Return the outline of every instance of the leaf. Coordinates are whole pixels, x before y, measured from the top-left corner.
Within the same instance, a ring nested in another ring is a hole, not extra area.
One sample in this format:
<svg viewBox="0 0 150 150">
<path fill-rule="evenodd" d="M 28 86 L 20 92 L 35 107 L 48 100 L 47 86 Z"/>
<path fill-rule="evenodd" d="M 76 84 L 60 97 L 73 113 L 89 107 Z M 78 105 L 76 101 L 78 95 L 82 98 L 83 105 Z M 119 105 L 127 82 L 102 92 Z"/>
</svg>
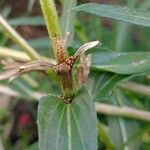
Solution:
<svg viewBox="0 0 150 150">
<path fill-rule="evenodd" d="M 42 150 L 91 150 L 96 150 L 97 149 L 96 116 L 94 105 L 93 101 L 91 99 L 87 89 L 84 85 L 78 92 L 76 96 L 71 104 L 65 104 L 62 100 L 62 99 L 56 96 L 52 95 L 42 98 L 39 104 L 38 111 L 38 120 L 39 144 L 39 149 Z"/>
<path fill-rule="evenodd" d="M 40 26 L 45 26 L 45 23 L 43 17 L 37 16 L 33 16 L 35 17 L 23 17 L 13 18 L 8 20 L 9 24 L 13 26 L 25 25 Z"/>
<path fill-rule="evenodd" d="M 139 126 L 137 122 L 137 121 L 126 119 L 125 119 L 121 117 L 107 117 L 107 119 L 109 127 L 110 132 L 110 136 L 117 150 L 123 149 L 126 150 L 132 150 L 134 149 L 139 150 L 140 148 L 141 143 L 139 137 L 130 143 L 127 144 L 123 146 L 123 144 L 127 142 L 130 136 L 132 135 L 139 130 Z M 117 94 L 119 93 L 115 91 L 113 95 L 110 99 L 111 99 L 111 103 L 115 104 L 113 105 L 118 105 L 118 103 L 122 103 L 123 106 L 124 104 L 127 99 L 126 99 L 120 95 Z"/>
<path fill-rule="evenodd" d="M 110 98 L 113 94 L 113 92 L 118 85 L 119 85 L 123 82 L 134 78 L 140 76 L 140 77 L 149 74 L 149 72 L 142 73 L 129 75 L 123 75 L 111 73 L 103 72 L 97 72 L 91 71 L 89 81 L 88 79 L 87 85 L 88 85 L 92 96 L 95 102 L 96 101 L 100 102 L 104 101 L 106 102 L 107 100 L 110 101 Z"/>
<path fill-rule="evenodd" d="M 148 52 L 112 52 L 107 52 L 93 51 L 92 53 L 93 55 L 91 68 L 98 71 L 103 70 L 120 74 L 131 74 L 145 72 L 150 70 L 150 53 Z"/>
<path fill-rule="evenodd" d="M 62 31 L 64 37 L 67 32 L 71 32 L 71 39 L 67 42 L 69 42 L 68 45 L 68 46 L 72 46 L 74 43 L 74 29 L 75 19 L 76 21 L 75 17 L 75 13 L 70 13 L 72 14 L 68 13 L 68 11 L 69 9 L 76 6 L 77 4 L 77 0 L 71 0 L 67 1 L 69 0 L 64 0 L 63 7 L 62 15 L 61 17 L 61 21 L 60 25 L 61 23 L 61 27 Z"/>
<path fill-rule="evenodd" d="M 35 99 L 35 95 L 33 94 L 34 92 L 33 88 L 21 77 L 20 77 L 18 78 L 17 78 L 10 82 L 9 87 L 10 85 L 10 88 L 17 92 L 24 98 L 29 99 L 27 100 L 34 99 Z"/>
<path fill-rule="evenodd" d="M 126 75 L 120 75 L 111 73 L 97 72 L 92 71 L 90 75 L 90 78 L 88 82 L 88 86 L 89 86 L 91 94 L 95 102 L 96 101 L 102 101 L 109 100 L 110 96 L 112 95 L 113 91 L 118 84 L 123 80 L 127 79 L 132 76 Z"/>
<path fill-rule="evenodd" d="M 143 134 L 147 132 L 150 132 L 150 125 L 148 125 L 150 124 L 146 125 L 131 135 L 128 139 L 123 145 L 124 146 L 129 144 L 137 139 L 137 138 L 142 137 Z"/>
<path fill-rule="evenodd" d="M 72 10 L 76 11 L 80 11 L 89 13 L 104 17 L 112 18 L 118 20 L 123 21 L 129 23 L 150 27 L 150 12 L 148 11 L 146 12 L 128 8 L 129 7 L 120 6 L 100 4 L 88 3 L 87 4 L 83 4 L 71 9 Z"/>
</svg>

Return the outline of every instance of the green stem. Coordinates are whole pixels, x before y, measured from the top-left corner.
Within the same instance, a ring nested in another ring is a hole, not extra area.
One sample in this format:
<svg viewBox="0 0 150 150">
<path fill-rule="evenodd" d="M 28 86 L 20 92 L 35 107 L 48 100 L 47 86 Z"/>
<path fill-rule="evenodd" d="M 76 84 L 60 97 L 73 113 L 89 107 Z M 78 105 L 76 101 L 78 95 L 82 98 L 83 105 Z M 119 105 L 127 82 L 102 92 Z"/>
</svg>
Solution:
<svg viewBox="0 0 150 150">
<path fill-rule="evenodd" d="M 23 50 L 27 53 L 30 58 L 34 60 L 37 59 L 41 58 L 40 57 L 38 53 L 22 38 L 7 22 L 0 14 L 0 27 L 7 36 L 15 42 L 13 43 L 15 43 L 21 47 L 22 49 Z"/>
<path fill-rule="evenodd" d="M 46 22 L 47 28 L 49 35 L 53 48 L 54 53 L 56 58 L 57 58 L 56 54 L 57 52 L 55 44 L 56 37 L 58 39 L 62 39 L 62 34 L 60 28 L 58 17 L 58 16 L 55 5 L 54 0 L 40 0 L 40 2 L 44 16 Z"/>
<path fill-rule="evenodd" d="M 61 76 L 62 84 L 62 88 L 63 94 L 65 98 L 72 98 L 74 95 L 74 90 L 72 78 L 72 74 L 71 71 L 69 72 L 63 72 L 63 74 Z"/>
</svg>

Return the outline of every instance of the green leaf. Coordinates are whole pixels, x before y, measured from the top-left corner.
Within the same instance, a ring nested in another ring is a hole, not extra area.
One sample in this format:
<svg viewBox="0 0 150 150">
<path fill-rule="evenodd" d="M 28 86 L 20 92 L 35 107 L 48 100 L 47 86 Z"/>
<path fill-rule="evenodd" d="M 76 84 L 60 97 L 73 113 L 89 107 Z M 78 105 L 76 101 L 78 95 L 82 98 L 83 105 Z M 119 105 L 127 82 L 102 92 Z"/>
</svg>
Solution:
<svg viewBox="0 0 150 150">
<path fill-rule="evenodd" d="M 68 32 L 71 32 L 71 34 L 73 29 L 74 31 L 74 18 L 75 18 L 74 14 L 72 14 L 68 13 L 68 10 L 71 9 L 71 8 L 76 6 L 77 2 L 76 0 L 71 0 L 67 1 L 69 0 L 64 0 L 63 9 L 63 10 L 61 18 L 61 29 L 64 31 L 62 31 L 64 35 Z"/>
<path fill-rule="evenodd" d="M 142 12 L 138 10 L 127 8 L 129 7 L 118 6 L 112 5 L 108 5 L 102 4 L 104 5 L 99 4 L 90 3 L 86 4 L 83 4 L 76 7 L 70 10 L 79 11 L 80 11 L 94 14 L 99 16 L 111 18 L 122 21 L 129 23 L 150 27 L 150 13 L 149 11 L 145 12 Z"/>
<path fill-rule="evenodd" d="M 33 93 L 34 91 L 32 87 L 21 77 L 19 77 L 15 79 L 11 82 L 10 81 L 9 87 L 20 94 L 23 98 L 30 100 L 31 99 L 35 99 L 35 97 Z"/>
<path fill-rule="evenodd" d="M 114 89 L 121 81 L 130 77 L 129 75 L 119 75 L 111 73 L 95 72 L 92 71 L 90 75 L 90 81 L 89 79 L 88 83 L 91 93 L 92 96 L 95 101 L 104 101 L 110 98 L 110 96 L 111 96 Z"/>
<path fill-rule="evenodd" d="M 120 74 L 131 74 L 145 72 L 150 70 L 150 53 L 148 52 L 128 52 L 130 53 L 124 52 L 107 52 L 93 51 L 93 56 L 91 68 L 98 71 L 103 70 Z"/>
<path fill-rule="evenodd" d="M 93 150 L 97 150 L 97 139 L 96 120 L 96 116 L 94 104 L 90 96 L 86 87 L 87 86 L 83 86 L 78 92 L 76 96 L 71 104 L 68 104 L 64 103 L 62 99 L 56 96 L 52 95 L 50 95 L 41 99 L 39 104 L 38 111 L 38 119 L 39 143 L 39 149 L 42 150 Z"/>
<path fill-rule="evenodd" d="M 94 101 L 100 102 L 105 101 L 103 102 L 109 101 L 112 99 L 110 98 L 113 94 L 114 90 L 123 82 L 134 78 L 140 76 L 140 77 L 149 74 L 149 72 L 142 73 L 129 75 L 123 75 L 111 73 L 104 72 L 98 71 L 91 71 L 90 75 L 89 76 L 89 80 L 87 82 L 88 87 Z"/>
<path fill-rule="evenodd" d="M 69 41 L 68 45 L 70 46 L 74 44 L 73 41 L 74 43 L 74 29 L 75 19 L 75 15 L 73 12 L 72 14 L 68 13 L 68 10 L 71 8 L 76 6 L 77 4 L 77 0 L 71 0 L 67 1 L 69 0 L 64 0 L 63 6 L 63 10 L 61 18 L 61 27 L 63 35 L 64 36 L 65 36 L 67 32 L 71 32 L 72 36 L 71 34 L 71 39 Z"/>
<path fill-rule="evenodd" d="M 148 125 L 150 124 L 146 125 L 143 127 L 142 127 L 137 131 L 132 134 L 124 144 L 123 142 L 123 146 L 125 146 L 136 140 L 137 138 L 142 137 L 143 134 L 147 132 L 150 132 L 150 125 Z"/>
<path fill-rule="evenodd" d="M 123 149 L 126 150 L 139 150 L 140 148 L 141 142 L 138 136 L 136 139 L 135 137 L 134 141 L 131 142 L 125 145 L 123 144 L 128 142 L 129 137 L 139 130 L 139 126 L 137 122 L 137 121 L 132 120 L 128 119 L 125 119 L 121 117 L 107 117 L 108 125 L 109 125 L 110 137 L 112 139 L 113 143 L 115 146 L 117 150 Z M 109 101 L 115 105 L 119 105 L 124 106 L 126 105 L 123 103 L 128 103 L 125 101 L 131 101 L 127 99 L 122 95 L 119 95 L 117 91 L 118 90 L 115 90 L 113 96 L 110 97 L 111 101 Z"/>
<path fill-rule="evenodd" d="M 13 18 L 8 20 L 9 24 L 14 25 L 12 26 L 25 25 L 42 26 L 45 26 L 45 23 L 43 17 L 37 16 L 33 16 L 35 17 L 23 17 Z"/>
</svg>

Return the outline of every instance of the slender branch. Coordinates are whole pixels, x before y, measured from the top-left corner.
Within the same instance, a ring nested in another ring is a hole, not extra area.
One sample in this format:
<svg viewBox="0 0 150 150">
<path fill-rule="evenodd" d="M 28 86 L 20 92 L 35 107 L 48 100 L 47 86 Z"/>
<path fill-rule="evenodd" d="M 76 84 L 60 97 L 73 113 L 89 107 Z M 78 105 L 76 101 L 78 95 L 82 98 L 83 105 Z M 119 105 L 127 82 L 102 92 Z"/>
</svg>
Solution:
<svg viewBox="0 0 150 150">
<path fill-rule="evenodd" d="M 22 48 L 22 51 L 23 49 L 25 53 L 26 52 L 31 59 L 36 60 L 34 59 L 39 59 L 40 57 L 38 53 L 22 38 L 7 22 L 0 14 L 0 28 L 3 30 L 4 34 L 5 34 L 18 45 Z"/>
<path fill-rule="evenodd" d="M 46 62 L 39 60 L 35 61 L 34 61 L 21 65 L 22 64 L 17 64 L 12 68 L 7 70 L 0 74 L 0 80 L 11 79 L 9 78 L 16 77 L 25 73 L 28 73 L 34 71 L 47 71 L 48 69 L 53 67 L 53 64 L 51 63 Z"/>
<path fill-rule="evenodd" d="M 15 60 L 22 62 L 27 62 L 31 61 L 31 58 L 24 52 L 19 51 L 5 47 L 0 47 L 0 58 L 9 58 L 9 57 Z M 51 63 L 56 64 L 56 61 L 53 59 L 41 56 L 40 59 L 41 60 Z"/>
<path fill-rule="evenodd" d="M 142 94 L 148 96 L 150 96 L 150 86 L 143 85 L 135 82 L 128 81 L 126 82 L 121 84 L 120 87 L 123 89 L 131 91 L 137 93 Z"/>
<path fill-rule="evenodd" d="M 8 96 L 20 97 L 20 94 L 17 92 L 6 86 L 0 85 L 0 93 L 1 93 Z"/>
<path fill-rule="evenodd" d="M 120 116 L 129 118 L 142 120 L 146 121 L 150 121 L 150 112 L 146 111 L 139 110 L 137 109 L 124 106 L 122 107 L 114 106 L 107 104 L 100 103 L 96 103 L 95 102 L 96 110 L 98 113 L 102 113 L 107 115 Z"/>
<path fill-rule="evenodd" d="M 38 60 L 40 61 L 33 61 L 20 66 L 19 68 L 19 72 L 20 74 L 27 73 L 33 71 L 46 71 L 47 69 L 52 67 L 53 65 L 53 64 L 46 62 L 42 61 Z"/>
<path fill-rule="evenodd" d="M 26 53 L 18 51 L 8 48 L 4 47 L 0 47 L 0 58 L 9 58 L 9 57 L 14 59 L 18 61 L 27 62 L 32 60 L 30 58 Z"/>
<path fill-rule="evenodd" d="M 19 93 L 12 89 L 4 85 L 0 85 L 0 93 L 5 95 L 19 98 L 26 98 L 24 97 Z M 32 95 L 33 96 L 29 98 L 35 100 L 40 100 L 41 98 L 42 97 L 48 94 L 45 93 L 37 92 L 33 92 Z"/>
</svg>

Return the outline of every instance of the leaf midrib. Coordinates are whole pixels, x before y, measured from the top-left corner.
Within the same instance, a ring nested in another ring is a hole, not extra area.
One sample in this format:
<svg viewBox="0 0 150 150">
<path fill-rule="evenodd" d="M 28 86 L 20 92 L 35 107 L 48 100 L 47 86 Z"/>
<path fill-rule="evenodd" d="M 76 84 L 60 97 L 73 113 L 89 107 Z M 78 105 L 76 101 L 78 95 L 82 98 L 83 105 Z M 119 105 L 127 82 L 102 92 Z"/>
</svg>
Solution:
<svg viewBox="0 0 150 150">
<path fill-rule="evenodd" d="M 71 142 L 72 138 L 71 135 L 72 137 L 71 132 L 71 115 L 70 117 L 71 111 L 71 104 L 69 104 L 65 107 L 67 107 L 67 114 L 66 112 L 67 120 L 67 125 L 68 129 L 67 127 L 68 131 L 67 129 L 68 133 L 68 150 L 72 150 L 72 140 Z"/>
</svg>

